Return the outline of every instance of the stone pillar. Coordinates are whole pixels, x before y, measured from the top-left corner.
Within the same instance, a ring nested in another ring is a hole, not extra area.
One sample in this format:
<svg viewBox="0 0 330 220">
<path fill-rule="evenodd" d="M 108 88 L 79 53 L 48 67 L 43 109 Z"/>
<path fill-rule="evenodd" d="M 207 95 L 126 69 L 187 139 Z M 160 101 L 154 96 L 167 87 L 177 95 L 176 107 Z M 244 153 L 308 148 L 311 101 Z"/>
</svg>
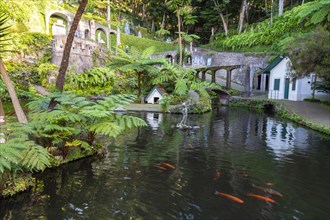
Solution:
<svg viewBox="0 0 330 220">
<path fill-rule="evenodd" d="M 107 45 L 107 49 L 110 50 L 110 32 L 107 33 L 106 31 L 106 39 L 107 43 L 106 41 Z"/>
<path fill-rule="evenodd" d="M 202 71 L 202 79 L 200 80 L 205 81 L 206 77 L 205 78 L 206 71 Z"/>
<path fill-rule="evenodd" d="M 245 77 L 244 86 L 244 90 L 245 96 L 249 97 L 251 92 L 250 80 L 251 80 L 250 74 L 250 70 L 251 70 L 249 65 L 248 65 L 246 70 Z"/>
<path fill-rule="evenodd" d="M 226 69 L 227 73 L 226 80 L 226 89 L 231 89 L 231 69 Z"/>
<path fill-rule="evenodd" d="M 199 79 L 199 73 L 201 72 L 196 72 L 196 73 L 195 77 Z"/>
<path fill-rule="evenodd" d="M 266 74 L 261 74 L 261 82 L 259 83 L 261 83 L 260 87 L 260 91 L 263 92 L 267 91 L 266 90 Z"/>
<path fill-rule="evenodd" d="M 212 78 L 211 82 L 214 83 L 216 83 L 216 71 L 212 71 Z"/>
</svg>

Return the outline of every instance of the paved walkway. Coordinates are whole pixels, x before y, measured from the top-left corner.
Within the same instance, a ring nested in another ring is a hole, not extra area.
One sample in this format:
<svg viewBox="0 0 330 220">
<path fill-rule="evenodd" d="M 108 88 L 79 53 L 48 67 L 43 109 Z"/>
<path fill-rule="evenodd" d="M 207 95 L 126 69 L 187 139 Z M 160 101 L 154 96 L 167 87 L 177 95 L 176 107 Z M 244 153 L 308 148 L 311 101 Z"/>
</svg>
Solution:
<svg viewBox="0 0 330 220">
<path fill-rule="evenodd" d="M 129 104 L 124 106 L 124 109 L 128 111 L 139 111 L 156 112 L 162 112 L 162 110 L 160 106 L 161 105 L 155 104 Z"/>
<path fill-rule="evenodd" d="M 330 106 L 327 106 L 319 103 L 302 101 L 295 101 L 281 100 L 282 103 L 296 114 L 300 116 L 306 120 L 310 122 L 323 125 L 328 128 L 330 128 Z"/>
</svg>

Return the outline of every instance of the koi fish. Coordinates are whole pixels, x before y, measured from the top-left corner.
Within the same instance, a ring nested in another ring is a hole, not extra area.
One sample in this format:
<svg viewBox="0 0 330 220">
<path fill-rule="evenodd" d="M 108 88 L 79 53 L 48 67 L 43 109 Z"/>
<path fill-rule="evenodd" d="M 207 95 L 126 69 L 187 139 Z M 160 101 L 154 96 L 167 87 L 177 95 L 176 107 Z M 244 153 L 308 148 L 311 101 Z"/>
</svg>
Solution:
<svg viewBox="0 0 330 220">
<path fill-rule="evenodd" d="M 166 171 L 167 169 L 164 167 L 157 165 L 154 166 L 160 170 L 162 170 Z"/>
<path fill-rule="evenodd" d="M 161 161 L 162 164 L 170 168 L 175 169 L 176 169 L 176 167 L 168 163 L 162 162 Z"/>
<path fill-rule="evenodd" d="M 270 188 L 266 188 L 254 185 L 253 183 L 252 185 L 253 187 L 263 191 L 266 193 L 274 195 L 281 197 L 282 197 L 284 196 L 280 193 Z"/>
<path fill-rule="evenodd" d="M 221 174 L 221 172 L 217 169 L 215 173 L 214 180 L 216 180 L 220 178 Z"/>
<path fill-rule="evenodd" d="M 264 196 L 253 194 L 248 193 L 247 195 L 253 197 L 258 198 L 258 199 L 273 203 L 275 203 L 275 200 L 269 198 Z"/>
<path fill-rule="evenodd" d="M 234 196 L 224 193 L 218 192 L 216 190 L 215 195 L 220 195 L 230 199 L 234 201 L 242 204 L 243 202 L 244 204 L 244 201 Z"/>
<path fill-rule="evenodd" d="M 275 185 L 271 182 L 267 182 L 266 185 L 268 186 L 270 186 Z"/>
<path fill-rule="evenodd" d="M 244 172 L 240 172 L 239 175 L 244 177 L 248 177 L 249 175 L 248 174 Z"/>
</svg>

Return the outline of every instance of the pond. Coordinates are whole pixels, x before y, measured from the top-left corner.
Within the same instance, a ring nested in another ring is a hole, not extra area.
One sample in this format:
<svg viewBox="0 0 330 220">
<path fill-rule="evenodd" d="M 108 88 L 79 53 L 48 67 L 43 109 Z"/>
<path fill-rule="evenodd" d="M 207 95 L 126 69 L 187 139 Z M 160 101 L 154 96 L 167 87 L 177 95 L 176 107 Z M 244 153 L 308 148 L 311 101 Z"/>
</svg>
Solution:
<svg viewBox="0 0 330 220">
<path fill-rule="evenodd" d="M 48 170 L 38 176 L 38 187 L 34 190 L 0 202 L 0 218 L 15 219 L 329 219 L 330 189 L 329 165 L 330 159 L 329 136 L 299 126 L 290 122 L 281 120 L 269 114 L 242 109 L 225 107 L 203 115 L 189 115 L 188 123 L 199 126 L 199 129 L 185 131 L 174 129 L 173 126 L 180 121 L 181 115 L 149 113 L 134 114 L 145 119 L 150 126 L 133 130 L 114 142 L 106 141 L 109 152 L 104 159 L 93 157 L 80 160 L 55 169 Z M 264 196 L 258 198 L 254 195 Z"/>
</svg>

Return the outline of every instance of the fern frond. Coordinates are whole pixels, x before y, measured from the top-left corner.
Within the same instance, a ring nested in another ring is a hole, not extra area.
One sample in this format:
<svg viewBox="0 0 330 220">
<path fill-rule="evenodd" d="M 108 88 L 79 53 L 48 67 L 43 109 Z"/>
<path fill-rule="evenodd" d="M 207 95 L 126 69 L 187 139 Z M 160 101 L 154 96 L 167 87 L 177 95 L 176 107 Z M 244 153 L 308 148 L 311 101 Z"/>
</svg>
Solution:
<svg viewBox="0 0 330 220">
<path fill-rule="evenodd" d="M 89 131 L 92 131 L 99 134 L 105 135 L 111 137 L 115 137 L 119 135 L 124 129 L 125 128 L 112 122 L 100 122 L 95 124 L 94 124 L 89 127 Z"/>
<path fill-rule="evenodd" d="M 30 141 L 24 144 L 28 147 L 26 148 L 24 157 L 22 161 L 22 165 L 30 170 L 32 170 L 41 171 L 50 166 L 50 155 L 47 150 L 47 149 L 41 146 L 37 145 L 34 142 Z"/>
<path fill-rule="evenodd" d="M 179 95 L 183 95 L 187 93 L 188 89 L 187 82 L 187 80 L 180 78 L 181 79 L 177 79 L 174 92 Z"/>
</svg>

